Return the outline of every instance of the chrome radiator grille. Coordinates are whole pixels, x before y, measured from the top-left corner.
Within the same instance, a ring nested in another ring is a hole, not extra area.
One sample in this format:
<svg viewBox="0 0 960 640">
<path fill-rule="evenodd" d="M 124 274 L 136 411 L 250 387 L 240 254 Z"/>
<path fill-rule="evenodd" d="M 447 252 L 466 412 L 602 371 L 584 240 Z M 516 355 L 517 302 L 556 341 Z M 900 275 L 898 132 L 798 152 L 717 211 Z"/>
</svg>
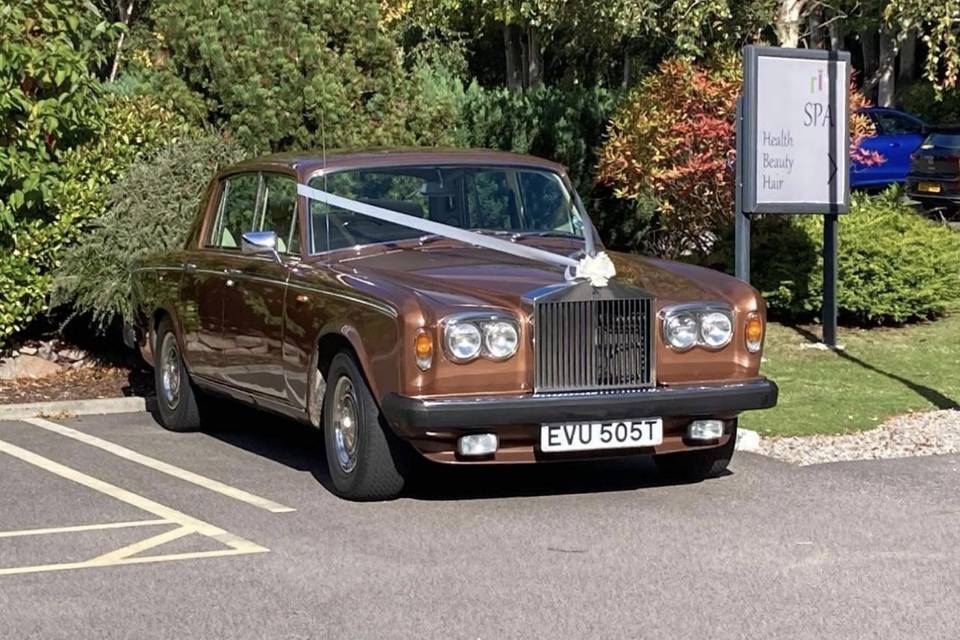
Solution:
<svg viewBox="0 0 960 640">
<path fill-rule="evenodd" d="M 649 298 L 538 301 L 535 306 L 535 393 L 548 393 L 638 389 L 654 385 L 653 374 L 651 309 L 653 301 Z"/>
</svg>

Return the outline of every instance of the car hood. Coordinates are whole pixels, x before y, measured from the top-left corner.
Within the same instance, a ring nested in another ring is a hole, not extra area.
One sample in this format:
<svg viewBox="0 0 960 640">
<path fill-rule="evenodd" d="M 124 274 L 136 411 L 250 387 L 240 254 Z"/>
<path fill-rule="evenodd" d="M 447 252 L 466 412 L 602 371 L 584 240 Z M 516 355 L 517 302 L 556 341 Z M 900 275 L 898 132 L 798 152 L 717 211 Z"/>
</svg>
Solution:
<svg viewBox="0 0 960 640">
<path fill-rule="evenodd" d="M 524 295 L 545 286 L 563 283 L 565 279 L 562 268 L 478 247 L 459 245 L 407 248 L 352 258 L 339 263 L 338 269 L 357 278 L 374 282 L 390 282 L 403 289 L 415 291 L 441 305 L 450 307 L 488 305 L 510 308 L 518 308 Z M 724 274 L 695 266 L 632 255 L 608 252 L 617 267 L 617 281 L 644 289 L 656 297 L 659 305 L 707 299 L 735 304 L 734 289 L 743 284 Z M 573 253 L 568 246 L 563 249 L 541 243 L 540 248 L 566 255 Z"/>
</svg>

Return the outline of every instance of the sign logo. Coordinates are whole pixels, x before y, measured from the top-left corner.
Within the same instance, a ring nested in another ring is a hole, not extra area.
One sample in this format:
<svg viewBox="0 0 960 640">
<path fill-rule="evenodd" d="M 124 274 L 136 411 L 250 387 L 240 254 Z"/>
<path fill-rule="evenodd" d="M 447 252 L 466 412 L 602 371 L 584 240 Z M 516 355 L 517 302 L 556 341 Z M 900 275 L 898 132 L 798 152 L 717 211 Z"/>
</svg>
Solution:
<svg viewBox="0 0 960 640">
<path fill-rule="evenodd" d="M 822 93 L 824 89 L 824 84 L 823 71 L 824 70 L 820 69 L 815 76 L 810 77 L 810 94 L 818 93 Z"/>
</svg>

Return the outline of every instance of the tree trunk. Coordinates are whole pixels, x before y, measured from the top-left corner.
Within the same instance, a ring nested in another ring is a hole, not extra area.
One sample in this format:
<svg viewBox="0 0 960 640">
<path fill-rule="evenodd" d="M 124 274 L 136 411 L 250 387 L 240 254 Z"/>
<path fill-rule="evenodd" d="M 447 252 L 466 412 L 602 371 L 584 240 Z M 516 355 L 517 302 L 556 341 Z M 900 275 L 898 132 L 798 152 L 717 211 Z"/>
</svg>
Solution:
<svg viewBox="0 0 960 640">
<path fill-rule="evenodd" d="M 506 81 L 506 85 L 509 90 L 516 93 L 522 92 L 523 86 L 521 71 L 518 61 L 517 49 L 515 39 L 513 36 L 514 27 L 504 24 L 502 28 L 504 43 Z"/>
<path fill-rule="evenodd" d="M 781 47 L 797 47 L 799 43 L 802 19 L 807 0 L 779 0 L 779 5 L 774 18 L 776 34 Z"/>
<path fill-rule="evenodd" d="M 631 55 L 628 47 L 624 46 L 623 51 L 623 66 L 622 89 L 626 90 L 629 89 L 631 80 Z"/>
<path fill-rule="evenodd" d="M 526 35 L 527 75 L 526 88 L 530 89 L 541 86 L 543 79 L 543 65 L 542 50 L 540 44 L 539 35 L 535 27 L 527 27 Z"/>
<path fill-rule="evenodd" d="M 829 26 L 830 49 L 836 51 L 843 49 L 843 35 L 841 29 L 841 25 L 839 21 L 834 21 Z"/>
<path fill-rule="evenodd" d="M 915 30 L 911 30 L 904 36 L 900 47 L 899 74 L 898 78 L 901 83 L 908 84 L 912 82 L 915 78 L 916 57 L 917 43 L 917 35 Z"/>
<path fill-rule="evenodd" d="M 822 14 L 820 9 L 810 12 L 807 18 L 807 25 L 809 36 L 809 47 L 816 49 L 823 49 L 827 48 L 827 43 L 824 31 L 821 27 L 822 19 Z"/>
<path fill-rule="evenodd" d="M 114 82 L 118 71 L 121 55 L 126 33 L 126 29 L 120 33 L 109 77 L 109 82 Z M 118 3 L 121 14 L 121 19 L 124 25 L 128 26 L 134 5 L 134 1 L 130 0 L 128 5 L 124 11 L 123 3 Z"/>
<path fill-rule="evenodd" d="M 883 27 L 880 31 L 879 42 L 878 97 L 877 104 L 882 107 L 893 107 L 895 99 L 896 57 L 897 51 L 896 42 L 890 30 Z"/>
<path fill-rule="evenodd" d="M 863 76 L 864 82 L 863 91 L 868 97 L 872 97 L 872 93 L 876 76 L 878 61 L 878 40 L 876 30 L 863 30 L 860 35 L 863 57 Z"/>
</svg>

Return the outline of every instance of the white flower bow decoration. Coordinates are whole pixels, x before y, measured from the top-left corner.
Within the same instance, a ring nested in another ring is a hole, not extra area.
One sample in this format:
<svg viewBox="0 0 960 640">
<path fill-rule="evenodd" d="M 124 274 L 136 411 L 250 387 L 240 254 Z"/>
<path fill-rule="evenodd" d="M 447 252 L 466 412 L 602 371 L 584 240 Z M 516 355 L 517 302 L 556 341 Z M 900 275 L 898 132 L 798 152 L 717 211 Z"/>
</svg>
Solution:
<svg viewBox="0 0 960 640">
<path fill-rule="evenodd" d="M 608 285 L 608 281 L 616 275 L 616 269 L 613 263 L 609 257 L 605 252 L 599 252 L 592 256 L 583 256 L 575 267 L 572 279 L 588 279 L 592 287 L 604 287 Z"/>
</svg>

